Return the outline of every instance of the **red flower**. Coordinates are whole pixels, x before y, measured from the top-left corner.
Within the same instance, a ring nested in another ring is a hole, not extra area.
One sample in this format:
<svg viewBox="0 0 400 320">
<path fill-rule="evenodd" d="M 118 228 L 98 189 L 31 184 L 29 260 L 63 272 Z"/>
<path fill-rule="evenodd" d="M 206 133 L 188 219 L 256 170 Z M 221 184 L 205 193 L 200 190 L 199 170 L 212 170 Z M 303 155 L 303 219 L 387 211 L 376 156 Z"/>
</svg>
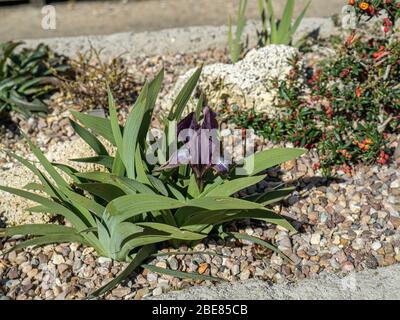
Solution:
<svg viewBox="0 0 400 320">
<path fill-rule="evenodd" d="M 321 164 L 320 166 L 320 162 L 316 162 L 318 163 L 314 163 L 312 167 L 313 170 L 316 171 L 320 168 Z"/>
<path fill-rule="evenodd" d="M 252 112 L 251 112 L 248 114 L 247 121 L 252 122 L 254 119 L 255 118 Z"/>
<path fill-rule="evenodd" d="M 383 31 L 386 33 L 388 33 L 390 30 L 390 28 L 388 27 L 384 27 Z"/>
<path fill-rule="evenodd" d="M 386 52 L 377 52 L 373 54 L 373 56 L 374 60 L 378 60 L 382 58 L 383 55 L 384 57 L 385 53 Z"/>
<path fill-rule="evenodd" d="M 347 77 L 349 74 L 351 70 L 350 68 L 344 70 L 340 73 L 340 77 L 343 78 Z"/>
<path fill-rule="evenodd" d="M 356 91 L 356 95 L 358 98 L 361 97 L 362 92 L 360 87 L 357 87 Z"/>
<path fill-rule="evenodd" d="M 393 22 L 388 18 L 384 18 L 384 26 L 389 27 L 391 27 L 393 24 Z"/>
<path fill-rule="evenodd" d="M 389 158 L 389 155 L 387 154 L 383 151 L 381 151 L 378 159 L 377 162 L 382 165 L 386 164 Z"/>
<path fill-rule="evenodd" d="M 372 15 L 376 12 L 375 11 L 374 7 L 370 6 L 369 6 L 367 10 L 368 13 Z"/>
<path fill-rule="evenodd" d="M 349 2 L 349 6 L 350 5 L 354 6 L 355 4 L 355 0 L 349 0 L 348 4 Z"/>
<path fill-rule="evenodd" d="M 354 41 L 356 37 L 354 33 L 353 33 L 349 36 L 348 37 L 346 41 L 346 45 L 348 46 L 352 45 L 352 44 Z"/>
</svg>

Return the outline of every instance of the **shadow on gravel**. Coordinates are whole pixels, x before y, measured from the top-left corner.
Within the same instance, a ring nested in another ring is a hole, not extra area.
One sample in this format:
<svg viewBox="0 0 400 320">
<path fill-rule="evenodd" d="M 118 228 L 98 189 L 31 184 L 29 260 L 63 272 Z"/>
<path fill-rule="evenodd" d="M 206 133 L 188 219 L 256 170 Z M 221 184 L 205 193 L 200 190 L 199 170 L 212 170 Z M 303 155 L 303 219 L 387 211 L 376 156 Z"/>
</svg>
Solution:
<svg viewBox="0 0 400 320">
<path fill-rule="evenodd" d="M 0 112 L 0 137 L 3 135 L 7 134 L 5 133 L 10 133 L 13 135 L 20 135 L 18 125 L 12 119 L 9 113 L 7 112 Z"/>
</svg>

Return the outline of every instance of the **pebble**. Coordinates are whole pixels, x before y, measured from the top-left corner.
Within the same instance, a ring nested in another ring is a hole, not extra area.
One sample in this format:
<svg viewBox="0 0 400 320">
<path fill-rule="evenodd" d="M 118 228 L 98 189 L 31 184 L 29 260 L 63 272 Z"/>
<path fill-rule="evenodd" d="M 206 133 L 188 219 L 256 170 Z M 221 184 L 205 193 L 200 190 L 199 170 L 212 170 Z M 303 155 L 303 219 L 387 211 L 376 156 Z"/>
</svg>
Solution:
<svg viewBox="0 0 400 320">
<path fill-rule="evenodd" d="M 316 233 L 312 235 L 311 238 L 310 243 L 313 245 L 318 245 L 320 244 L 321 236 L 320 234 Z"/>
<path fill-rule="evenodd" d="M 147 275 L 147 281 L 152 282 L 156 282 L 158 278 L 158 275 L 155 273 L 149 272 Z"/>
<path fill-rule="evenodd" d="M 153 291 L 153 293 L 152 291 L 153 296 L 158 296 L 162 294 L 162 292 L 163 292 L 161 287 L 156 287 Z"/>
<path fill-rule="evenodd" d="M 207 263 L 203 263 L 199 265 L 198 271 L 200 274 L 204 274 L 208 268 L 209 267 Z"/>
<path fill-rule="evenodd" d="M 178 270 L 179 266 L 179 264 L 178 260 L 174 257 L 170 257 L 167 259 L 169 267 L 173 270 Z"/>
<path fill-rule="evenodd" d="M 129 288 L 122 287 L 124 288 L 117 288 L 112 290 L 112 295 L 119 298 L 122 298 L 127 295 L 131 292 L 131 289 Z"/>
<path fill-rule="evenodd" d="M 241 272 L 240 275 L 240 280 L 243 280 L 241 281 L 249 279 L 250 275 L 250 271 L 249 270 L 245 270 Z"/>
<path fill-rule="evenodd" d="M 65 263 L 64 257 L 63 256 L 58 254 L 54 254 L 52 258 L 52 262 L 56 265 L 59 265 Z"/>
<path fill-rule="evenodd" d="M 141 298 L 149 293 L 149 289 L 147 288 L 141 288 L 143 289 L 139 289 L 136 293 L 135 297 L 133 298 L 136 300 L 138 300 L 143 299 Z"/>
<path fill-rule="evenodd" d="M 350 262 L 346 261 L 348 262 L 344 262 L 342 265 L 342 270 L 345 272 L 349 272 L 354 270 L 354 265 Z"/>
<path fill-rule="evenodd" d="M 378 241 L 376 241 L 372 243 L 371 248 L 372 250 L 377 251 L 382 247 L 381 243 Z"/>
</svg>

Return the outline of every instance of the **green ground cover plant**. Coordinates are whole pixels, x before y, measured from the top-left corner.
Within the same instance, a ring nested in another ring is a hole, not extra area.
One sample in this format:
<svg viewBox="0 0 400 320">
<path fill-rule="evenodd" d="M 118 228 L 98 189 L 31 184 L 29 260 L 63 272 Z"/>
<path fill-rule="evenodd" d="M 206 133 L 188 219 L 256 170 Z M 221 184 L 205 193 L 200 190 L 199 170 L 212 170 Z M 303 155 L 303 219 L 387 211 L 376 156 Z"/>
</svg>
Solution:
<svg viewBox="0 0 400 320">
<path fill-rule="evenodd" d="M 233 113 L 230 106 L 223 106 L 223 110 L 228 120 L 241 127 L 254 128 L 259 135 L 276 142 L 283 141 L 292 142 L 295 146 L 318 149 L 321 161 L 315 164 L 315 169 L 321 168 L 328 176 L 333 168 L 340 167 L 350 174 L 352 165 L 361 162 L 386 164 L 393 151 L 388 146 L 388 135 L 400 133 L 400 88 L 398 80 L 400 76 L 400 41 L 387 38 L 372 37 L 357 37 L 343 44 L 334 37 L 332 41 L 336 52 L 335 56 L 324 60 L 313 69 L 305 82 L 304 79 L 305 71 L 299 67 L 298 58 L 291 61 L 292 69 L 287 80 L 273 82 L 278 94 L 274 107 L 282 107 L 279 117 L 269 117 L 265 114 L 238 108 Z"/>
<path fill-rule="evenodd" d="M 33 113 L 46 114 L 48 109 L 46 104 L 43 101 L 49 94 L 54 92 L 60 84 L 60 80 L 56 76 L 68 73 L 69 67 L 65 58 L 55 54 L 46 46 L 42 44 L 33 49 L 27 48 L 18 51 L 19 47 L 23 45 L 23 42 L 7 42 L 0 44 L 0 112 L 9 112 L 13 110 L 27 117 Z"/>
</svg>

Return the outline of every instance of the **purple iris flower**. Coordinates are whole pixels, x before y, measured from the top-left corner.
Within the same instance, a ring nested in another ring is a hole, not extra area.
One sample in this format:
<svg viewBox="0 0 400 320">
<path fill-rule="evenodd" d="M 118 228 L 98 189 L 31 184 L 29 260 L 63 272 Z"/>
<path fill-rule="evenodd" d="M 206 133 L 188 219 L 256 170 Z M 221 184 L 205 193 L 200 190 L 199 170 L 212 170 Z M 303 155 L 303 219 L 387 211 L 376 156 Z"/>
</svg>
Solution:
<svg viewBox="0 0 400 320">
<path fill-rule="evenodd" d="M 204 177 L 211 168 L 218 174 L 226 173 L 229 167 L 222 162 L 220 155 L 220 142 L 217 131 L 219 127 L 216 117 L 216 113 L 212 111 L 208 106 L 203 109 L 203 118 L 201 122 L 196 119 L 196 113 L 192 112 L 179 122 L 177 126 L 177 132 L 178 140 L 185 144 L 176 151 L 162 168 L 172 168 L 177 167 L 183 164 L 189 164 L 194 172 L 200 190 L 204 184 Z"/>
</svg>

